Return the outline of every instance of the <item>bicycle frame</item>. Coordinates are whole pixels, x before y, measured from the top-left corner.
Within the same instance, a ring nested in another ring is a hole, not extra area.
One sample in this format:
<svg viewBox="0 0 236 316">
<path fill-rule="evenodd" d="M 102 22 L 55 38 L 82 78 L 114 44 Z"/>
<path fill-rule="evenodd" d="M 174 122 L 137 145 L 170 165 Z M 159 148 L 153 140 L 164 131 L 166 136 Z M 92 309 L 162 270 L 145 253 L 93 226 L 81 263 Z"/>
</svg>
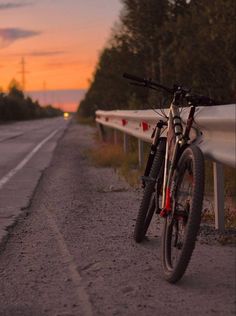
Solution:
<svg viewBox="0 0 236 316">
<path fill-rule="evenodd" d="M 157 123 L 152 136 L 153 140 L 143 179 L 144 190 L 134 230 L 134 238 L 137 243 L 143 241 L 155 211 L 163 218 L 164 216 L 162 238 L 162 263 L 165 279 L 171 283 L 175 283 L 183 276 L 190 261 L 194 248 L 201 221 L 201 212 L 203 203 L 204 191 L 204 158 L 200 149 L 196 145 L 188 146 L 191 144 L 189 136 L 193 122 L 196 107 L 202 105 L 212 105 L 216 103 L 208 97 L 191 94 L 189 89 L 185 89 L 178 85 L 174 85 L 173 89 L 164 86 L 150 79 L 145 79 L 124 73 L 124 77 L 133 81 L 139 86 L 145 87 L 156 90 L 163 89 L 174 98 L 169 107 L 166 123 L 161 120 Z M 184 129 L 180 116 L 181 112 L 179 108 L 183 106 L 185 100 L 190 106 L 188 118 Z M 164 126 L 167 126 L 167 137 L 161 137 Z M 158 206 L 161 193 L 161 185 L 163 190 L 162 199 L 162 205 Z"/>
<path fill-rule="evenodd" d="M 164 176 L 163 183 L 162 206 L 161 216 L 167 216 L 171 211 L 171 179 L 174 173 L 175 167 L 182 152 L 184 148 L 188 145 L 189 135 L 192 126 L 195 110 L 195 106 L 191 106 L 186 126 L 184 132 L 180 116 L 179 106 L 179 102 L 177 101 L 175 96 L 170 106 L 168 116 L 168 124 L 161 120 L 158 122 L 154 131 L 154 137 L 144 177 L 149 173 L 150 167 L 157 148 L 159 137 L 160 139 L 161 132 L 164 126 L 167 125 L 167 140 L 165 156 Z"/>
<path fill-rule="evenodd" d="M 171 210 L 171 180 L 174 170 L 174 166 L 176 165 L 178 153 L 181 145 L 182 146 L 186 143 L 183 140 L 183 129 L 180 117 L 179 109 L 172 101 L 169 112 L 168 129 L 166 149 L 165 157 L 164 178 L 163 183 L 164 183 L 163 187 L 162 206 L 162 216 L 164 212 L 168 214 Z"/>
</svg>

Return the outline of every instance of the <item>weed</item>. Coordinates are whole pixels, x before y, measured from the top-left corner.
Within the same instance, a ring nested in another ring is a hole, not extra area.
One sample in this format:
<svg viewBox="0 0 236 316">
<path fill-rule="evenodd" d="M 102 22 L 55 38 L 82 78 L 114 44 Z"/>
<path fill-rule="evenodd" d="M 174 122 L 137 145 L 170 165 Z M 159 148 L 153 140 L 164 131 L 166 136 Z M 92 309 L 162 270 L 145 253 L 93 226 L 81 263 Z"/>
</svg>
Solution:
<svg viewBox="0 0 236 316">
<path fill-rule="evenodd" d="M 106 134 L 106 142 L 99 142 L 98 133 L 95 133 L 94 137 L 96 145 L 86 153 L 96 167 L 109 167 L 114 168 L 119 175 L 125 178 L 125 179 L 132 187 L 139 187 L 140 183 L 140 177 L 144 172 L 144 167 L 139 169 L 137 146 L 137 140 L 130 137 L 129 146 L 130 153 L 126 154 L 123 152 L 122 139 L 122 134 L 120 133 L 117 138 L 119 144 L 113 144 L 113 132 L 109 131 Z M 234 196 L 235 188 L 235 184 L 234 169 L 225 166 L 225 228 L 236 228 L 236 218 L 235 195 Z M 206 161 L 205 193 L 206 197 L 205 202 L 206 206 L 203 212 L 202 220 L 207 223 L 214 224 L 215 217 L 214 213 L 213 196 L 214 185 L 213 182 L 213 170 L 211 161 Z M 145 155 L 147 155 L 149 146 L 145 144 Z"/>
<path fill-rule="evenodd" d="M 133 150 L 127 154 L 124 153 L 123 149 L 121 144 L 113 144 L 109 142 L 103 143 L 105 142 L 98 141 L 97 133 L 94 137 L 97 144 L 96 146 L 92 148 L 87 151 L 87 155 L 95 166 L 100 167 L 109 167 L 114 168 L 119 175 L 125 178 L 125 179 L 131 186 L 138 187 L 140 182 L 140 177 L 143 172 L 142 167 L 140 170 L 138 163 L 138 155 L 137 150 Z"/>
<path fill-rule="evenodd" d="M 121 166 L 123 161 L 125 160 L 125 155 L 122 150 L 122 149 L 119 145 L 115 145 L 107 143 L 100 143 L 98 147 L 97 145 L 96 148 L 93 148 L 88 151 L 88 154 L 95 166 L 102 167 L 110 167 L 117 168 Z"/>
<path fill-rule="evenodd" d="M 76 114 L 76 119 L 77 123 L 84 125 L 96 126 L 95 125 L 95 123 L 94 118 L 90 117 L 86 118 L 87 117 L 83 117 L 78 114 Z"/>
</svg>

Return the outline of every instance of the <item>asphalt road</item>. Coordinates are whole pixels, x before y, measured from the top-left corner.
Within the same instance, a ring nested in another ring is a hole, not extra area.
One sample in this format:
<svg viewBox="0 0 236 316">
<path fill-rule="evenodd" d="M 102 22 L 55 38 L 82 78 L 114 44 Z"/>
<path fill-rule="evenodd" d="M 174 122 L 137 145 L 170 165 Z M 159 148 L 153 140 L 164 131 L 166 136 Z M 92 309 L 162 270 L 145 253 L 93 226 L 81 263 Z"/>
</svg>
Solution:
<svg viewBox="0 0 236 316">
<path fill-rule="evenodd" d="M 69 122 L 60 117 L 60 118 L 47 119 L 19 122 L 8 124 L 0 125 L 0 244 L 6 238 L 8 229 L 14 224 L 16 220 L 21 214 L 21 210 L 27 208 L 29 204 L 35 188 L 43 171 L 50 163 L 52 154 L 59 139 L 63 133 Z"/>
<path fill-rule="evenodd" d="M 160 227 L 157 231 L 158 220 L 154 225 L 148 240 L 141 245 L 136 245 L 131 236 L 140 198 L 139 192 L 132 189 L 109 168 L 95 168 L 87 159 L 87 149 L 94 145 L 92 128 L 72 123 L 58 143 L 49 167 L 44 171 L 31 200 L 29 207 L 24 210 L 16 225 L 9 231 L 10 235 L 0 254 L 0 316 L 56 315 L 60 316 L 115 315 L 140 316 L 158 315 L 235 315 L 235 249 L 231 246 L 222 246 L 215 244 L 198 244 L 196 248 L 190 265 L 182 281 L 175 285 L 170 285 L 163 279 L 160 261 Z"/>
</svg>

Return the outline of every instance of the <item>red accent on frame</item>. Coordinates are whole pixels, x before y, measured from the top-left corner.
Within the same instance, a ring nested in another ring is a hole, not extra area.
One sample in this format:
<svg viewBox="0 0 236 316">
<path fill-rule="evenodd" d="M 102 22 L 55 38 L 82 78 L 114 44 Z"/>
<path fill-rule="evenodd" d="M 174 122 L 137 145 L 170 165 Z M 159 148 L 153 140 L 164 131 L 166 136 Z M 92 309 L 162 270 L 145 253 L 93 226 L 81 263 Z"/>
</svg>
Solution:
<svg viewBox="0 0 236 316">
<path fill-rule="evenodd" d="M 142 120 L 142 124 L 141 122 L 142 126 L 144 132 L 148 130 L 149 128 L 149 124 L 147 122 L 143 121 Z"/>
<path fill-rule="evenodd" d="M 122 124 L 123 126 L 127 125 L 128 121 L 126 119 L 122 119 Z"/>
<path fill-rule="evenodd" d="M 165 205 L 164 210 L 163 208 L 160 214 L 161 217 L 165 217 L 168 216 L 168 215 L 171 211 L 171 205 L 170 188 L 167 188 L 166 190 Z"/>
<path fill-rule="evenodd" d="M 165 205 L 164 210 L 163 208 L 160 214 L 161 217 L 166 217 L 171 211 L 171 203 L 170 190 L 168 187 L 166 190 Z"/>
<path fill-rule="evenodd" d="M 171 203 L 170 192 L 170 188 L 167 188 L 166 191 L 165 205 L 165 209 L 168 211 L 172 210 L 171 209 Z"/>
</svg>

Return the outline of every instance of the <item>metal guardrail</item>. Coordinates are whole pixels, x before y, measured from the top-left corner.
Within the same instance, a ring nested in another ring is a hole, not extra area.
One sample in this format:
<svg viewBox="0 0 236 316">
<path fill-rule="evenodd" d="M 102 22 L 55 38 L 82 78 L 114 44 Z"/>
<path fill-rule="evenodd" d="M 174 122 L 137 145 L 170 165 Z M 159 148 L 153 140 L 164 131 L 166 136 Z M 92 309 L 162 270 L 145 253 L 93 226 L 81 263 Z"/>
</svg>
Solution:
<svg viewBox="0 0 236 316">
<path fill-rule="evenodd" d="M 215 213 L 215 226 L 217 229 L 224 230 L 224 187 L 223 164 L 230 166 L 235 168 L 236 160 L 236 124 L 235 120 L 236 116 L 236 104 L 224 105 L 197 108 L 195 115 L 195 122 L 190 137 L 201 149 L 205 157 L 213 161 L 214 179 Z M 124 151 L 128 150 L 128 143 L 127 135 L 132 135 L 138 139 L 139 153 L 139 160 L 141 165 L 143 162 L 143 141 L 147 142 L 151 142 L 151 135 L 157 121 L 162 117 L 152 110 L 142 110 L 134 111 L 128 110 L 104 111 L 98 110 L 96 113 L 96 121 L 102 131 L 103 126 L 109 127 L 114 129 L 116 138 L 116 130 L 124 132 Z M 181 117 L 185 124 L 188 113 L 188 108 L 184 108 Z"/>
</svg>

